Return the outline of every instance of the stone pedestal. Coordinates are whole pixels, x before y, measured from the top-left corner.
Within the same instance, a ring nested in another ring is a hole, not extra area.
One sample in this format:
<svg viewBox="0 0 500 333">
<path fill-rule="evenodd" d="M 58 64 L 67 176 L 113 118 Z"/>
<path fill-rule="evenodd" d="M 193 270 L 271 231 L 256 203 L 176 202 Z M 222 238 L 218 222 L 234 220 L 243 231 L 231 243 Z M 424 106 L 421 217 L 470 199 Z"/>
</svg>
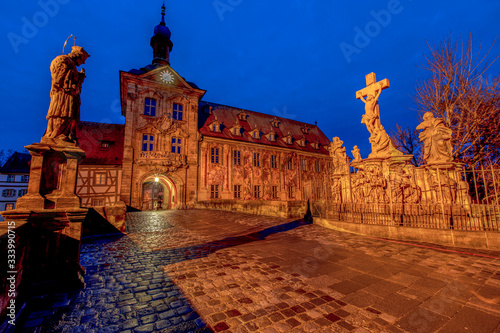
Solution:
<svg viewBox="0 0 500 333">
<path fill-rule="evenodd" d="M 42 137 L 42 143 L 35 143 L 25 147 L 29 151 L 32 156 L 30 170 L 30 175 L 27 194 L 17 200 L 16 209 L 48 209 L 79 208 L 81 205 L 81 199 L 75 194 L 78 163 L 85 154 L 78 146 L 70 144 L 66 145 L 53 142 L 46 142 Z"/>
<path fill-rule="evenodd" d="M 28 224 L 27 234 L 28 240 L 27 259 L 25 263 L 23 282 L 41 292 L 47 292 L 48 288 L 58 289 L 65 287 L 77 288 L 83 286 L 83 268 L 79 265 L 82 224 L 89 210 L 81 208 L 81 199 L 75 194 L 78 164 L 85 152 L 75 144 L 59 140 L 42 138 L 41 143 L 35 143 L 26 147 L 32 156 L 30 168 L 30 175 L 27 194 L 17 200 L 16 209 L 7 211 L 1 213 L 6 220 L 2 223 Z"/>
</svg>

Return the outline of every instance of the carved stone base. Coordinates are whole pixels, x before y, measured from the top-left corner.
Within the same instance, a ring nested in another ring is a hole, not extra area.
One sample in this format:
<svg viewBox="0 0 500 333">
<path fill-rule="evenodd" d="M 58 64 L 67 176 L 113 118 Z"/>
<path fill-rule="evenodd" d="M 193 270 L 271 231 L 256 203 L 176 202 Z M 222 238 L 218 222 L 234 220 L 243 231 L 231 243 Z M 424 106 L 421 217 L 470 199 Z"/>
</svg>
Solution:
<svg viewBox="0 0 500 333">
<path fill-rule="evenodd" d="M 28 258 L 23 269 L 23 284 L 29 286 L 32 292 L 46 292 L 50 289 L 59 290 L 80 288 L 84 286 L 84 270 L 80 265 L 80 249 L 82 229 L 82 224 L 87 214 L 88 209 L 75 208 L 71 209 L 44 209 L 40 210 L 34 209 L 28 210 L 18 209 L 1 212 L 6 222 L 14 221 L 15 225 L 27 224 L 27 245 L 25 250 Z"/>
</svg>

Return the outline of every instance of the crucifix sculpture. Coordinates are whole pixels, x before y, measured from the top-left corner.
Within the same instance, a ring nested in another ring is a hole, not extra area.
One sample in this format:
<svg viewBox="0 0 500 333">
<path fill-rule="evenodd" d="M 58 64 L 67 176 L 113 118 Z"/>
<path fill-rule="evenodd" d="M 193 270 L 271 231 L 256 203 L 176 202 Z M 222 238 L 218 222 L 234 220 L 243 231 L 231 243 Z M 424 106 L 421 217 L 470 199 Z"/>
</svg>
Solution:
<svg viewBox="0 0 500 333">
<path fill-rule="evenodd" d="M 389 79 L 384 79 L 378 82 L 376 80 L 376 76 L 373 72 L 366 75 L 366 87 L 356 92 L 356 98 L 362 100 L 365 104 L 365 113 L 362 117 L 361 123 L 365 124 L 371 135 L 375 129 L 381 126 L 378 102 L 378 99 L 382 90 L 388 88 L 389 88 Z"/>
</svg>

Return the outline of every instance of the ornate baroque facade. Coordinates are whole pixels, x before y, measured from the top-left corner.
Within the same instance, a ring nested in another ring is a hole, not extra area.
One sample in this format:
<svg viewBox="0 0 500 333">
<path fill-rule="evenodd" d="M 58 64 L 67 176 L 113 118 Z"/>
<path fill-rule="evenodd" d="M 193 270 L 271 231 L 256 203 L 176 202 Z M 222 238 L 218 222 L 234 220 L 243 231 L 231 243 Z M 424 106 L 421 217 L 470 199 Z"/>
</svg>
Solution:
<svg viewBox="0 0 500 333">
<path fill-rule="evenodd" d="M 153 62 L 143 68 L 120 72 L 120 86 L 122 114 L 126 120 L 124 126 L 81 122 L 78 135 L 82 149 L 87 152 L 79 171 L 77 191 L 84 206 L 96 206 L 113 205 L 120 200 L 137 209 L 166 209 L 195 207 L 200 204 L 250 202 L 260 205 L 267 201 L 269 205 L 297 201 L 318 200 L 326 198 L 329 188 L 328 184 L 332 166 L 327 147 L 330 142 L 317 126 L 247 110 L 201 101 L 206 91 L 187 81 L 170 66 L 169 59 L 173 44 L 170 39 L 171 32 L 165 24 L 163 11 L 161 23 L 155 27 L 151 43 L 153 50 Z"/>
</svg>

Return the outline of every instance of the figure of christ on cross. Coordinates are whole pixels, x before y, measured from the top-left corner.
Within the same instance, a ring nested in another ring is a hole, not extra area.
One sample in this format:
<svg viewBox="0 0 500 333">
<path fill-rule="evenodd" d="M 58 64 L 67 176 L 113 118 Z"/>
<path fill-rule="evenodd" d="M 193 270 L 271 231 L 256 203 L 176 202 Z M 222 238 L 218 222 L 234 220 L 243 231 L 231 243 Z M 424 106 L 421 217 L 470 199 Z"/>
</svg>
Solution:
<svg viewBox="0 0 500 333">
<path fill-rule="evenodd" d="M 361 123 L 365 124 L 370 134 L 373 134 L 374 130 L 380 126 L 381 126 L 378 102 L 378 99 L 382 90 L 389 87 L 389 80 L 385 79 L 378 82 L 376 82 L 376 75 L 372 72 L 366 76 L 366 87 L 356 92 L 356 98 L 362 100 L 365 104 L 365 113 L 362 117 Z"/>
</svg>

